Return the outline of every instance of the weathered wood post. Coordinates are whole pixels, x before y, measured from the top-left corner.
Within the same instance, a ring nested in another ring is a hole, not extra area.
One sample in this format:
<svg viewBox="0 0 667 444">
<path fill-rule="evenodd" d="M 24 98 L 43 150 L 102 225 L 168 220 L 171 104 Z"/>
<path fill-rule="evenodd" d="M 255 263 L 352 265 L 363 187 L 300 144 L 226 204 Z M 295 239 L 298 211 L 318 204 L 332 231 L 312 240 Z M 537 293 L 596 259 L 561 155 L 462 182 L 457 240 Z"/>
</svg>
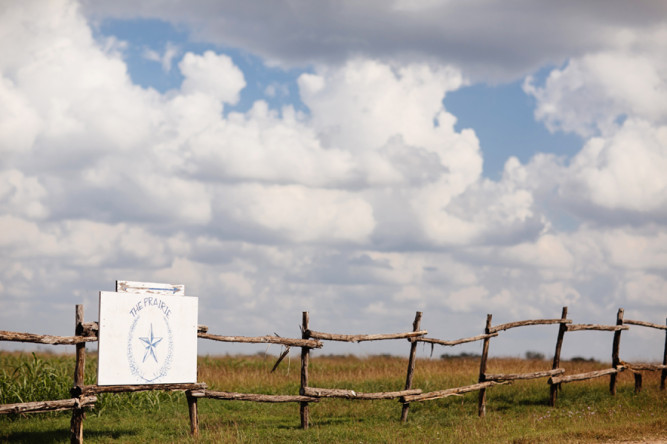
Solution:
<svg viewBox="0 0 667 444">
<path fill-rule="evenodd" d="M 76 359 L 74 375 L 74 385 L 73 389 L 80 393 L 80 389 L 84 384 L 85 352 L 85 342 L 76 343 Z M 83 407 L 77 407 L 73 409 L 70 426 L 71 438 L 71 443 L 83 443 L 83 427 L 84 411 Z M 76 305 L 75 312 L 75 336 L 83 336 L 84 310 L 84 305 Z M 79 400 L 81 396 L 79 393 Z"/>
<path fill-rule="evenodd" d="M 490 342 L 490 337 L 484 338 L 482 354 L 480 362 L 480 369 L 478 382 L 481 383 L 486 381 L 486 375 L 487 361 Z M 484 417 L 486 412 L 486 388 L 481 388 L 479 392 L 478 411 L 479 417 Z M 485 330 L 485 334 L 489 336 L 490 332 L 492 319 L 492 314 L 487 314 L 487 317 Z"/>
<path fill-rule="evenodd" d="M 635 393 L 640 393 L 642 388 L 642 374 L 637 371 L 633 372 L 633 373 L 635 385 L 634 387 Z"/>
<path fill-rule="evenodd" d="M 567 325 L 565 321 L 567 317 L 568 307 L 563 307 L 562 310 L 561 321 L 563 321 L 559 324 L 559 328 L 552 367 L 554 370 L 560 367 L 560 358 L 563 340 L 564 340 L 564 335 L 567 329 Z M 561 386 L 558 382 L 557 384 L 550 384 L 550 406 L 555 406 L 557 396 L 557 392 Z"/>
<path fill-rule="evenodd" d="M 192 391 L 189 390 L 185 392 L 188 404 L 189 415 L 190 421 L 190 425 L 191 433 L 195 438 L 199 436 L 198 411 L 197 404 L 197 397 L 193 396 Z"/>
<path fill-rule="evenodd" d="M 406 378 L 405 390 L 411 389 L 413 380 L 415 365 L 417 344 L 416 338 L 410 338 L 408 339 L 411 343 L 410 353 Z M 419 331 L 422 314 L 422 312 L 417 311 L 413 324 L 413 331 Z M 402 408 L 401 421 L 406 423 L 409 409 L 409 402 L 404 402 Z"/>
<path fill-rule="evenodd" d="M 612 352 L 612 365 L 614 369 L 618 370 L 620 363 L 619 350 L 620 346 L 621 330 L 614 331 L 614 334 Z M 616 395 L 616 387 L 618 372 L 610 375 L 610 391 L 611 395 Z M 616 325 L 619 326 L 623 325 L 623 321 L 624 309 L 619 307 L 617 314 L 617 320 Z"/>
<path fill-rule="evenodd" d="M 300 395 L 305 397 L 306 391 L 306 387 L 308 387 L 308 376 L 309 354 L 310 348 L 306 346 L 302 346 L 301 351 L 301 376 Z M 300 405 L 301 428 L 308 429 L 309 423 L 309 403 L 301 400 Z M 302 314 L 302 324 L 301 328 L 302 332 L 302 339 L 309 339 L 310 335 L 309 330 L 309 313 L 304 311 Z"/>
<path fill-rule="evenodd" d="M 667 369 L 663 369 L 661 373 L 661 379 L 660 388 L 661 390 L 665 390 L 665 383 L 667 379 Z M 663 365 L 667 365 L 667 329 L 666 331 L 665 344 L 663 358 Z M 667 318 L 666 320 L 666 325 L 667 323 Z"/>
</svg>

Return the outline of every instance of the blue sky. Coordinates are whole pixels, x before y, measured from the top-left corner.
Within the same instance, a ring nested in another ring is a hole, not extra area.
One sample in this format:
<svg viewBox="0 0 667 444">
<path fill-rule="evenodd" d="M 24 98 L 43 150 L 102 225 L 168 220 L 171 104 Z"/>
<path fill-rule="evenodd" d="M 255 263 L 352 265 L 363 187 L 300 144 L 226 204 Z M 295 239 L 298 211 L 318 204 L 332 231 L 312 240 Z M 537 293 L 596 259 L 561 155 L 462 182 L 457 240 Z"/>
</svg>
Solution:
<svg viewBox="0 0 667 444">
<path fill-rule="evenodd" d="M 623 306 L 627 318 L 662 323 L 667 313 L 667 106 L 667 8 L 662 1 L 638 1 L 630 12 L 621 1 L 606 2 L 603 15 L 598 2 L 469 1 L 267 2 L 198 1 L 192 2 L 59 0 L 51 2 L 0 2 L 0 303 L 0 323 L 6 330 L 69 334 L 73 304 L 85 303 L 88 320 L 96 317 L 98 291 L 113 289 L 115 280 L 183 283 L 188 293 L 200 297 L 200 322 L 229 334 L 297 336 L 301 311 L 309 310 L 316 330 L 355 334 L 409 330 L 415 310 L 421 310 L 430 336 L 450 339 L 480 334 L 488 312 L 497 323 L 523 319 L 558 317 L 565 304 L 576 323 L 614 323 L 617 309 Z M 546 327 L 497 342 L 496 354 L 521 355 L 528 349 L 551 354 L 556 331 Z M 624 359 L 660 359 L 664 336 L 637 328 L 624 335 Z M 590 341 L 566 341 L 565 356 L 607 357 L 611 338 L 593 335 Z M 397 352 L 394 343 L 342 350 L 363 353 Z M 258 351 L 205 345 L 202 353 Z"/>
<path fill-rule="evenodd" d="M 523 163 L 528 162 L 533 155 L 538 152 L 549 153 L 569 158 L 578 152 L 584 142 L 576 135 L 559 132 L 549 132 L 541 122 L 536 121 L 534 114 L 535 101 L 523 91 L 520 80 L 507 84 L 497 85 L 477 84 L 458 90 L 445 97 L 445 106 L 458 118 L 456 129 L 474 128 L 479 139 L 484 155 L 484 175 L 497 181 L 509 156 L 515 156 Z"/>
</svg>

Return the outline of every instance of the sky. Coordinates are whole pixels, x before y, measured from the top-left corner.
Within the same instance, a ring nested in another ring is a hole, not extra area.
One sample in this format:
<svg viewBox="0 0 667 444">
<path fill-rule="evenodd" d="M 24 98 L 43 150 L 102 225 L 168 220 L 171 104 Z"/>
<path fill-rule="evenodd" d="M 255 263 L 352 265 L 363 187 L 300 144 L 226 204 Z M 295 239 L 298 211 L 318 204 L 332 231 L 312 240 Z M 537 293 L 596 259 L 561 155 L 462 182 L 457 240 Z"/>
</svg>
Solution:
<svg viewBox="0 0 667 444">
<path fill-rule="evenodd" d="M 75 304 L 85 304 L 86 320 L 97 320 L 99 291 L 113 291 L 116 280 L 178 283 L 199 300 L 199 322 L 221 335 L 300 337 L 301 311 L 309 311 L 312 330 L 351 334 L 411 331 L 415 311 L 423 311 L 422 327 L 434 338 L 454 339 L 481 334 L 488 312 L 495 323 L 559 316 L 564 305 L 574 323 L 614 324 L 620 306 L 626 318 L 664 324 L 667 312 L 667 3 L 658 0 L 537 2 L 532 0 L 255 1 L 20 1 L 0 0 L 0 330 L 72 335 Z M 556 326 L 515 329 L 492 341 L 491 355 L 522 356 L 527 350 L 553 355 Z M 633 327 L 620 342 L 622 359 L 662 360 L 663 331 Z M 566 335 L 562 355 L 611 359 L 611 334 L 575 331 Z M 407 342 L 327 344 L 323 353 L 408 354 Z M 266 347 L 199 342 L 200 353 L 254 353 Z M 433 354 L 479 351 L 480 343 L 454 348 L 437 348 Z M 430 346 L 418 351 L 430 357 Z"/>
</svg>

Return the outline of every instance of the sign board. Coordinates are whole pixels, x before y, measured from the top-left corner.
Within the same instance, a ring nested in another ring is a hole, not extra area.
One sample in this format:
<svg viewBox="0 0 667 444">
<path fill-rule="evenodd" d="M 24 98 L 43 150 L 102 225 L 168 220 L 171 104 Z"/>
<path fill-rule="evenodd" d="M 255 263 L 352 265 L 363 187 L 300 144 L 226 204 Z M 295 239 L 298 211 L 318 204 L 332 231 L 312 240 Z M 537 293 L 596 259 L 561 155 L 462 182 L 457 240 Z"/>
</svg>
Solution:
<svg viewBox="0 0 667 444">
<path fill-rule="evenodd" d="M 116 281 L 116 292 L 143 293 L 165 294 L 178 295 L 185 295 L 185 285 L 179 284 L 151 283 L 147 282 L 123 281 Z"/>
<path fill-rule="evenodd" d="M 197 383 L 197 329 L 198 297 L 176 296 L 153 291 L 142 291 L 137 287 L 126 292 L 100 292 L 99 309 L 99 318 L 98 385 L 164 384 L 169 383 Z M 160 284 L 145 283 L 148 289 L 157 289 Z"/>
</svg>

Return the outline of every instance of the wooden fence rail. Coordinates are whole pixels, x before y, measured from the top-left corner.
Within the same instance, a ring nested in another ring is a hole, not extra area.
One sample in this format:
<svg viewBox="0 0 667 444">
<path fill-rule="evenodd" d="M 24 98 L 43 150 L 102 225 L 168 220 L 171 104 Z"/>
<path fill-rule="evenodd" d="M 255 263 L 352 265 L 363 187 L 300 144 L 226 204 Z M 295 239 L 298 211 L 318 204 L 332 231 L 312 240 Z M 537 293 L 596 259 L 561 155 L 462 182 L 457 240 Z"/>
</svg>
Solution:
<svg viewBox="0 0 667 444">
<path fill-rule="evenodd" d="M 193 392 L 192 396 L 204 398 L 227 400 L 229 400 L 275 403 L 298 402 L 319 402 L 319 397 L 294 395 L 278 395 L 256 394 L 249 394 L 229 392 L 219 391 L 206 390 L 199 392 Z"/>
<path fill-rule="evenodd" d="M 505 381 L 529 379 L 534 379 L 553 376 L 559 375 L 565 372 L 566 369 L 560 368 L 550 370 L 534 372 L 530 373 L 512 374 L 486 374 L 485 376 L 487 381 Z"/>
<path fill-rule="evenodd" d="M 34 413 L 55 411 L 70 410 L 77 408 L 92 407 L 97 400 L 97 396 L 89 396 L 81 398 L 72 398 L 60 400 L 44 401 L 39 401 L 0 405 L 0 413 L 5 414 L 11 414 Z"/>
<path fill-rule="evenodd" d="M 629 330 L 629 327 L 626 326 L 610 325 L 586 324 L 574 324 L 566 326 L 566 331 L 570 332 L 573 331 L 610 331 L 614 332 L 624 330 Z"/>
<path fill-rule="evenodd" d="M 589 372 L 565 376 L 555 376 L 550 378 L 548 382 L 551 384 L 556 384 L 587 380 L 619 373 L 625 367 L 621 367 L 617 368 L 612 368 Z"/>
<path fill-rule="evenodd" d="M 462 394 L 470 392 L 482 390 L 492 386 L 508 384 L 508 382 L 488 381 L 471 385 L 430 392 L 417 395 L 411 395 L 405 396 L 405 402 L 434 400 Z"/>
<path fill-rule="evenodd" d="M 348 335 L 328 333 L 319 332 L 310 330 L 308 333 L 310 338 L 326 340 L 356 343 L 366 341 L 388 340 L 401 339 L 407 339 L 425 335 L 428 334 L 426 330 L 403 333 L 388 334 Z"/>
<path fill-rule="evenodd" d="M 667 325 L 663 325 L 646 322 L 642 321 L 634 320 L 626 320 L 628 319 L 624 320 L 624 324 L 628 324 L 642 326 L 658 329 L 667 330 Z"/>
<path fill-rule="evenodd" d="M 432 338 L 428 338 L 424 337 L 416 338 L 416 341 L 447 346 L 453 346 L 462 344 L 486 339 L 499 336 L 499 333 L 492 333 L 490 334 L 484 334 L 472 337 L 459 339 L 455 340 L 443 340 Z"/>
<path fill-rule="evenodd" d="M 540 320 L 530 320 L 520 321 L 503 324 L 493 327 L 489 329 L 489 333 L 493 333 L 507 330 L 513 328 L 524 326 L 544 325 L 559 324 L 566 323 L 564 324 L 569 324 L 573 321 L 565 319 L 544 319 Z"/>
<path fill-rule="evenodd" d="M 54 345 L 74 345 L 86 342 L 94 342 L 98 340 L 96 336 L 89 336 L 85 337 L 79 336 L 63 336 L 43 335 L 27 333 L 4 331 L 0 331 L 0 341 L 6 341 L 32 343 Z"/>
<path fill-rule="evenodd" d="M 422 393 L 422 389 L 414 389 L 390 392 L 380 392 L 368 393 L 356 392 L 353 390 L 306 387 L 305 390 L 306 395 L 317 398 L 336 398 L 353 399 L 366 400 L 389 399 L 395 399 L 411 395 L 417 395 Z"/>
<path fill-rule="evenodd" d="M 223 336 L 206 333 L 198 333 L 199 338 L 223 342 L 248 343 L 263 343 L 278 344 L 286 346 L 304 347 L 311 348 L 322 348 L 322 343 L 316 340 L 293 339 L 274 336 L 248 337 L 240 336 Z"/>
<path fill-rule="evenodd" d="M 294 402 L 300 404 L 301 428 L 309 428 L 310 403 L 317 403 L 323 398 L 341 398 L 355 400 L 397 399 L 402 406 L 401 420 L 406 422 L 410 403 L 439 399 L 477 391 L 479 395 L 478 414 L 483 417 L 486 412 L 486 389 L 522 380 L 547 378 L 550 389 L 550 405 L 555 406 L 556 395 L 562 384 L 606 376 L 610 376 L 610 393 L 615 395 L 617 375 L 626 370 L 634 374 L 636 391 L 641 390 L 641 371 L 662 371 L 660 387 L 664 391 L 667 377 L 667 326 L 638 320 L 623 320 L 623 309 L 618 309 L 616 325 L 574 324 L 567 317 L 568 307 L 563 307 L 561 318 L 518 321 L 492 326 L 492 314 L 488 314 L 483 334 L 471 337 L 451 340 L 426 337 L 427 331 L 420 328 L 422 313 L 417 312 L 410 332 L 382 334 L 343 334 L 319 332 L 309 329 L 309 312 L 302 312 L 301 338 L 284 338 L 274 335 L 253 337 L 216 335 L 208 332 L 208 326 L 199 325 L 197 332 L 198 338 L 222 342 L 279 344 L 285 347 L 274 369 L 286 355 L 291 347 L 301 347 L 301 383 L 298 395 L 239 393 L 209 390 L 205 383 L 183 384 L 120 385 L 114 386 L 84 385 L 85 345 L 98 340 L 99 322 L 84 322 L 83 305 L 77 305 L 75 311 L 75 336 L 58 336 L 6 331 L 0 331 L 0 341 L 8 341 L 55 345 L 76 345 L 76 355 L 73 386 L 70 399 L 52 400 L 0 405 L 0 414 L 35 413 L 72 409 L 71 442 L 82 442 L 84 409 L 94 407 L 98 394 L 132 392 L 152 390 L 184 391 L 188 403 L 191 433 L 195 436 L 199 434 L 197 400 L 203 398 L 220 400 L 277 403 Z M 371 393 L 364 393 L 345 388 L 321 388 L 309 386 L 309 372 L 310 350 L 323 348 L 325 341 L 357 342 L 408 339 L 410 346 L 405 384 L 402 390 Z M 487 373 L 487 363 L 491 340 L 507 329 L 541 325 L 559 325 L 554 356 L 551 369 L 529 373 L 509 373 L 497 374 Z M 416 347 L 419 342 L 445 346 L 453 346 L 482 340 L 482 350 L 478 383 L 465 386 L 449 388 L 423 393 L 421 389 L 412 387 L 416 361 Z M 608 331 L 614 334 L 612 348 L 612 367 L 598 371 L 567 375 L 560 365 L 560 357 L 565 333 L 576 331 Z M 663 364 L 633 364 L 622 361 L 619 354 L 621 333 L 630 329 L 629 325 L 666 330 Z M 147 289 L 154 292 L 160 289 Z"/>
</svg>

